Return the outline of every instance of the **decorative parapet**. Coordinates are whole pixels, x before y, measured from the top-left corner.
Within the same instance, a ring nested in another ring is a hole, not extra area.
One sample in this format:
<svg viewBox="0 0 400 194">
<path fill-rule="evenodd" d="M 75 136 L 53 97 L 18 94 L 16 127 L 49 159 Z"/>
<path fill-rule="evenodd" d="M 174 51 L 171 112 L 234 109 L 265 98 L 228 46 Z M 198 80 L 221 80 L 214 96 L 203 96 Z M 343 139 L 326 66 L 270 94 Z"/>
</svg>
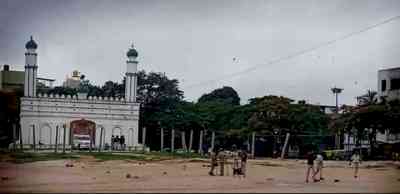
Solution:
<svg viewBox="0 0 400 194">
<path fill-rule="evenodd" d="M 78 95 L 71 95 L 57 94 L 51 93 L 53 94 L 42 93 L 38 93 L 37 96 L 39 98 L 59 99 L 60 99 L 79 100 L 94 101 L 98 101 L 117 102 L 125 102 L 125 98 L 121 97 L 121 98 L 116 97 L 112 97 L 94 96 L 87 96 L 86 98 L 81 96 L 80 98 Z"/>
</svg>

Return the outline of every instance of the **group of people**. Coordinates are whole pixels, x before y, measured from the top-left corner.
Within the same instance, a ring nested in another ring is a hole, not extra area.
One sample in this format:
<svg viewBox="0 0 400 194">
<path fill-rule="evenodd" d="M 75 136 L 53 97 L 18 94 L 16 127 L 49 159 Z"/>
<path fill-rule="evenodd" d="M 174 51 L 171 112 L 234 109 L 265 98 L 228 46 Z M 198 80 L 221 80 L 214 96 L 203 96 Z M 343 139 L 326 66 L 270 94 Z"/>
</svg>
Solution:
<svg viewBox="0 0 400 194">
<path fill-rule="evenodd" d="M 225 172 L 225 167 L 228 163 L 227 162 L 230 158 L 233 160 L 232 167 L 233 176 L 236 177 L 246 176 L 246 168 L 247 160 L 248 156 L 246 151 L 244 150 L 238 150 L 237 151 L 236 146 L 233 146 L 232 152 L 225 151 L 221 148 L 219 149 L 215 152 L 212 150 L 209 151 L 210 156 L 211 160 L 211 168 L 209 172 L 209 175 L 214 176 L 216 175 L 215 170 L 218 165 L 220 170 L 219 173 L 220 176 L 224 176 Z M 229 170 L 226 172 L 229 173 Z"/>
<path fill-rule="evenodd" d="M 225 167 L 229 158 L 233 160 L 232 167 L 233 176 L 236 177 L 236 176 L 241 177 L 241 176 L 246 177 L 246 167 L 248 155 L 245 150 L 237 150 L 234 144 L 232 152 L 226 151 L 221 148 L 216 151 L 210 150 L 209 151 L 211 162 L 210 168 L 209 175 L 214 176 L 216 175 L 215 171 L 217 166 L 219 169 L 219 175 L 224 177 Z M 310 175 L 315 183 L 324 179 L 323 175 L 324 161 L 322 153 L 318 153 L 316 154 L 311 151 L 307 152 L 307 160 L 306 181 L 308 184 Z M 354 178 L 358 178 L 358 174 L 359 166 L 361 162 L 360 150 L 354 150 L 348 164 L 354 168 Z M 318 180 L 316 177 L 319 175 Z"/>
<path fill-rule="evenodd" d="M 322 175 L 322 170 L 324 166 L 323 163 L 323 158 L 322 153 L 315 154 L 311 151 L 307 153 L 307 162 L 306 181 L 308 184 L 309 180 L 310 175 L 315 183 L 316 182 L 317 182 L 324 179 Z M 361 160 L 360 151 L 358 150 L 354 150 L 352 155 L 349 161 L 349 165 L 353 167 L 354 169 L 354 178 L 358 178 L 358 172 L 360 163 L 361 165 Z M 315 178 L 319 173 L 319 179 Z M 314 166 L 314 161 L 315 163 L 315 169 Z"/>
<path fill-rule="evenodd" d="M 112 135 L 111 140 L 111 149 L 114 150 L 125 150 L 125 139 L 124 135 L 121 135 L 121 137 L 118 136 L 118 134 L 115 138 L 114 135 Z"/>
</svg>

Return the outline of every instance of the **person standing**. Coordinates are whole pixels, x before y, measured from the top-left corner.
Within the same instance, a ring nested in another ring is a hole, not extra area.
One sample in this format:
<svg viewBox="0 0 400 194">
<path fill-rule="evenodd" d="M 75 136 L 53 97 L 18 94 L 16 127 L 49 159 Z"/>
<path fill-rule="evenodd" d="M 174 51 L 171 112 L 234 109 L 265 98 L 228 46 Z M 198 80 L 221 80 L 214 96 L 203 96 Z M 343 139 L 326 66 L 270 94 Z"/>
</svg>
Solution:
<svg viewBox="0 0 400 194">
<path fill-rule="evenodd" d="M 113 134 L 111 137 L 111 149 L 114 150 L 115 148 L 115 144 L 114 141 L 115 143 L 115 138 Z"/>
<path fill-rule="evenodd" d="M 349 165 L 352 165 L 354 169 L 354 178 L 358 178 L 358 174 L 359 166 L 361 163 L 361 158 L 358 150 L 356 150 L 353 155 L 352 154 L 351 160 Z"/>
<path fill-rule="evenodd" d="M 242 177 L 246 177 L 246 170 L 247 160 L 248 156 L 245 150 L 241 150 L 240 154 L 241 164 L 241 174 L 244 176 Z"/>
<path fill-rule="evenodd" d="M 115 137 L 115 139 L 114 143 L 116 148 L 114 149 L 119 150 L 120 139 L 118 135 Z"/>
<path fill-rule="evenodd" d="M 319 180 L 324 180 L 323 175 L 322 177 L 323 161 L 323 157 L 321 153 L 320 153 L 318 154 L 317 155 L 317 156 L 315 160 L 316 162 L 316 171 L 314 175 L 314 177 L 319 173 L 320 176 L 318 177 L 320 177 Z"/>
<path fill-rule="evenodd" d="M 216 154 L 213 150 L 209 150 L 211 151 L 209 152 L 211 161 L 210 164 L 210 168 L 209 175 L 211 176 L 215 176 L 214 171 L 216 166 L 218 166 L 217 157 L 217 152 Z"/>
<path fill-rule="evenodd" d="M 222 148 L 220 148 L 218 155 L 217 155 L 219 160 L 220 174 L 220 176 L 224 176 L 224 172 L 225 162 L 226 157 L 224 152 Z"/>
<path fill-rule="evenodd" d="M 125 138 L 123 134 L 120 139 L 121 150 L 125 150 L 125 145 L 124 147 L 125 143 Z"/>
<path fill-rule="evenodd" d="M 314 182 L 318 182 L 317 181 L 314 176 L 315 175 L 314 164 L 314 155 L 310 150 L 307 154 L 307 166 L 306 179 L 306 183 L 310 182 L 308 180 L 311 172 L 312 177 L 314 181 Z"/>
<path fill-rule="evenodd" d="M 240 160 L 239 153 L 235 151 L 233 153 L 233 163 L 232 167 L 233 171 L 233 176 L 236 177 L 234 176 L 239 176 L 240 178 L 241 172 L 241 164 L 240 166 L 241 162 Z"/>
</svg>

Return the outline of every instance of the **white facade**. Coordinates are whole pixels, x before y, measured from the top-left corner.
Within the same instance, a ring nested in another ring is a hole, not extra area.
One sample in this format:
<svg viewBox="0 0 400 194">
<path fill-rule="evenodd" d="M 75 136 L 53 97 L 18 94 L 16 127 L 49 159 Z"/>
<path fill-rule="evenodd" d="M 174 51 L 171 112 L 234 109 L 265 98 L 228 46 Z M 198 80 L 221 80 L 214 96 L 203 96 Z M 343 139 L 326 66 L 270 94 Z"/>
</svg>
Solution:
<svg viewBox="0 0 400 194">
<path fill-rule="evenodd" d="M 396 68 L 387 69 L 379 70 L 378 73 L 378 95 L 379 99 L 380 101 L 380 97 L 385 97 L 387 100 L 400 99 L 400 67 Z"/>
<path fill-rule="evenodd" d="M 106 144 L 111 145 L 111 135 L 118 136 L 124 135 L 126 139 L 126 146 L 139 146 L 138 141 L 138 132 L 139 104 L 124 101 L 124 99 L 117 99 L 111 98 L 103 99 L 96 97 L 89 97 L 89 99 L 77 99 L 75 95 L 74 99 L 70 96 L 48 96 L 39 94 L 39 97 L 27 97 L 21 98 L 21 117 L 22 139 L 23 144 L 33 144 L 33 130 L 35 130 L 35 143 L 38 144 L 40 142 L 45 145 L 54 145 L 56 137 L 56 128 L 59 127 L 58 138 L 59 144 L 63 144 L 63 125 L 66 124 L 66 145 L 71 145 L 71 139 L 72 135 L 70 129 L 70 123 L 73 121 L 83 119 L 95 122 L 96 126 L 94 147 L 98 147 L 100 139 L 101 128 L 103 128 L 103 134 L 102 147 Z"/>
<path fill-rule="evenodd" d="M 136 102 L 136 71 L 138 62 L 136 61 L 137 53 L 132 47 L 130 51 L 134 50 L 136 54 L 133 61 L 128 53 L 127 75 L 131 75 L 132 81 L 126 84 L 128 88 L 125 92 L 125 96 L 130 97 L 124 99 L 93 97 L 91 96 L 86 98 L 86 95 L 70 96 L 58 95 L 36 94 L 37 61 L 36 44 L 32 38 L 26 45 L 27 51 L 25 55 L 26 61 L 25 71 L 24 94 L 25 97 L 21 98 L 21 105 L 20 122 L 21 126 L 20 141 L 23 145 L 55 145 L 57 140 L 57 144 L 62 145 L 65 137 L 65 143 L 68 147 L 73 144 L 73 135 L 70 127 L 72 121 L 83 120 L 91 121 L 95 123 L 94 141 L 92 146 L 97 147 L 101 144 L 101 148 L 106 144 L 111 145 L 111 136 L 125 136 L 125 143 L 128 148 L 140 146 L 138 142 L 138 130 L 139 112 L 140 104 Z M 134 64 L 134 68 L 129 66 Z M 64 134 L 64 125 L 65 127 L 65 136 Z M 58 131 L 58 139 L 56 136 Z"/>
</svg>

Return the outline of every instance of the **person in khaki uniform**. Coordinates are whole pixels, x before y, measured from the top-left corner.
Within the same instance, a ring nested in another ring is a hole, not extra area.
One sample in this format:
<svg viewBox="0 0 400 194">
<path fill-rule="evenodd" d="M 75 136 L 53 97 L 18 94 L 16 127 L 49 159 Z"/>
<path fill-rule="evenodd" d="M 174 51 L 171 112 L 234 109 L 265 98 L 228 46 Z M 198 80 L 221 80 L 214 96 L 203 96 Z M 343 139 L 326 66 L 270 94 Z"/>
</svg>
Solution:
<svg viewBox="0 0 400 194">
<path fill-rule="evenodd" d="M 220 149 L 217 156 L 219 161 L 220 172 L 220 176 L 224 176 L 224 169 L 226 160 L 226 156 L 222 148 L 220 148 Z"/>
<path fill-rule="evenodd" d="M 233 153 L 233 163 L 232 167 L 233 171 L 233 176 L 236 177 L 234 176 L 239 176 L 240 178 L 241 172 L 241 161 L 239 155 L 239 153 L 235 151 Z"/>
<path fill-rule="evenodd" d="M 210 166 L 211 168 L 209 172 L 209 175 L 214 176 L 215 176 L 214 171 L 215 171 L 215 167 L 218 166 L 217 157 L 217 153 L 215 153 L 212 149 L 210 152 L 211 165 Z"/>
</svg>

